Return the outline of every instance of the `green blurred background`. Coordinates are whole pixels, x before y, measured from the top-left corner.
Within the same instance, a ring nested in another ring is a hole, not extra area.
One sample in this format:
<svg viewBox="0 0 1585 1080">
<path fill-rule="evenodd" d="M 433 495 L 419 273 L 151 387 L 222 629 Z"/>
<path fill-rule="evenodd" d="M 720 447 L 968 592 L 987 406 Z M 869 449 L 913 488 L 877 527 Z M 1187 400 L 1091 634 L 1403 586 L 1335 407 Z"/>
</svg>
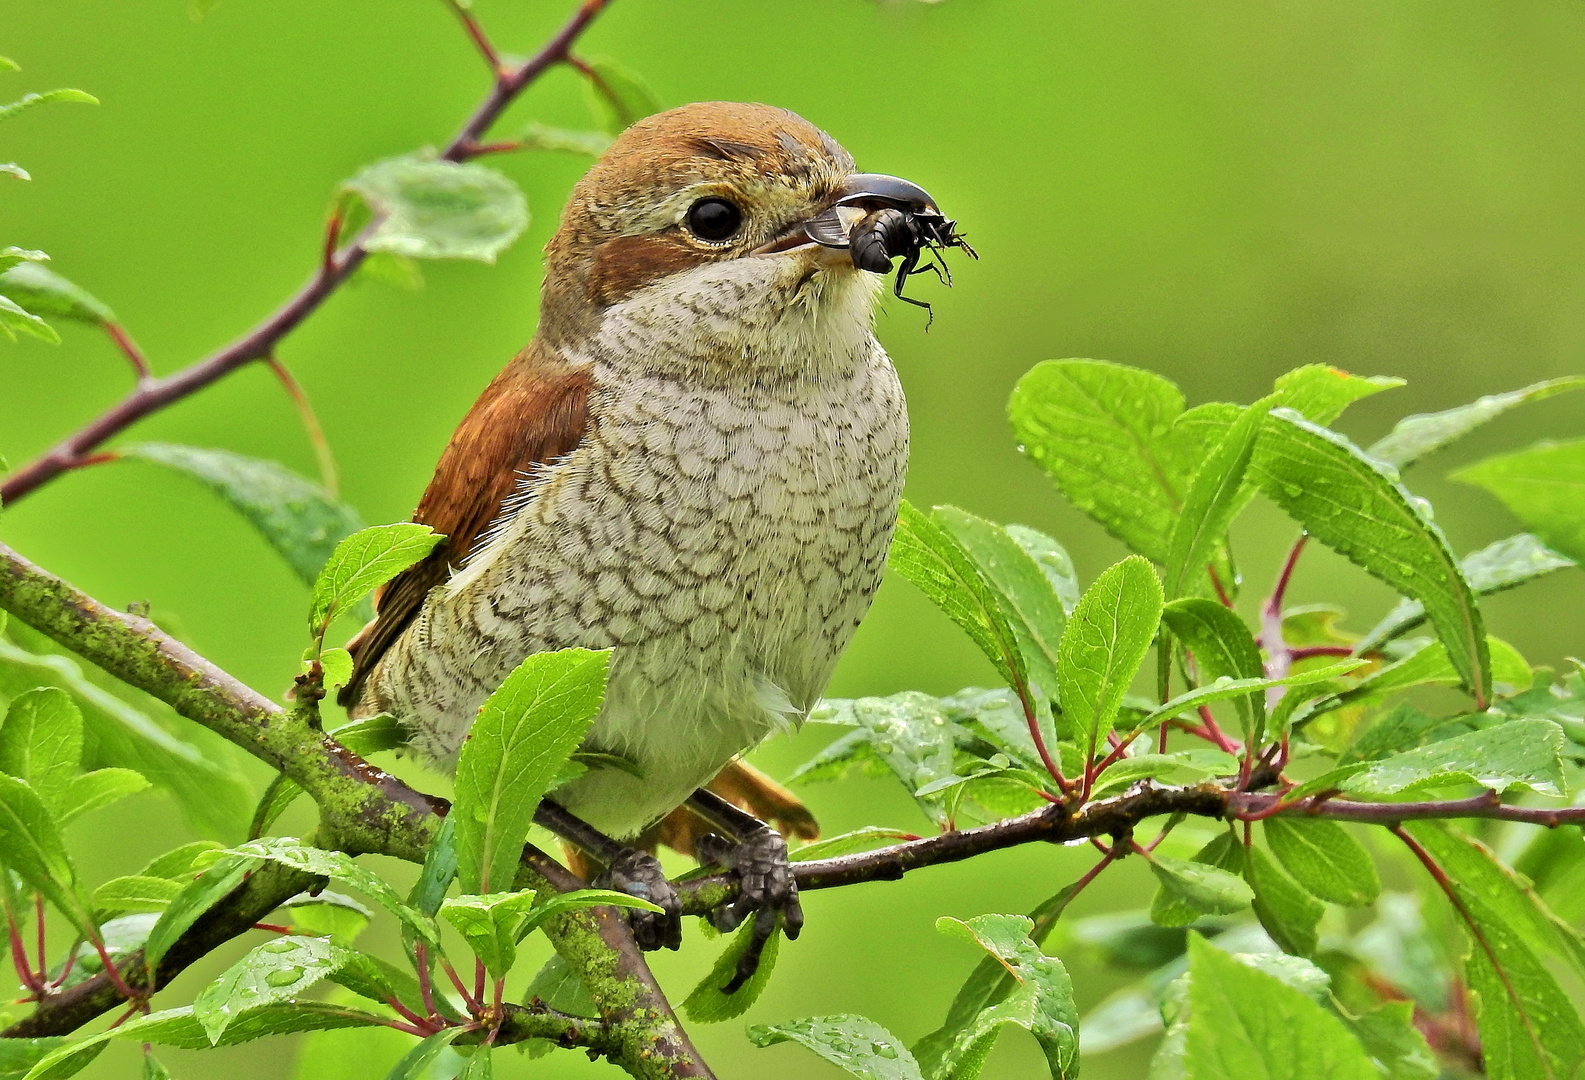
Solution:
<svg viewBox="0 0 1585 1080">
<path fill-rule="evenodd" d="M 1237 3 L 951 0 L 935 5 L 847 0 L 619 0 L 587 36 L 584 52 L 611 55 L 644 75 L 666 104 L 723 97 L 784 104 L 829 130 L 867 168 L 925 184 L 970 235 L 983 261 L 956 260 L 957 288 L 917 285 L 938 311 L 928 335 L 921 312 L 888 302 L 878 332 L 903 374 L 915 433 L 908 497 L 1043 528 L 1067 543 L 1086 582 L 1123 553 L 1015 453 L 1002 410 L 1015 379 L 1045 357 L 1092 356 L 1150 367 L 1181 384 L 1190 400 L 1253 400 L 1284 370 L 1309 361 L 1409 379 L 1409 387 L 1358 404 L 1340 426 L 1364 442 L 1400 417 L 1585 368 L 1584 8 L 1561 2 L 1502 5 L 1446 0 Z M 162 372 L 189 362 L 247 329 L 306 278 L 335 184 L 372 160 L 445 141 L 483 94 L 486 76 L 451 15 L 435 0 L 227 0 L 199 23 L 175 0 L 0 0 L 0 50 L 25 68 L 0 77 L 0 101 L 60 84 L 84 87 L 104 104 L 41 108 L 0 128 L 0 158 L 25 164 L 34 182 L 4 184 L 0 242 L 47 249 L 56 269 L 110 303 Z M 279 350 L 315 400 L 341 467 L 344 494 L 370 522 L 405 519 L 450 431 L 487 379 L 534 331 L 542 247 L 586 158 L 541 154 L 492 160 L 527 190 L 535 224 L 496 266 L 426 263 L 427 288 L 411 294 L 370 282 L 342 290 Z M 68 475 L 4 514 L 0 538 L 115 606 L 142 599 L 177 618 L 198 649 L 266 692 L 286 687 L 303 644 L 304 589 L 241 520 L 187 480 L 135 463 Z M 936 916 L 1027 910 L 1090 864 L 1087 852 L 1027 849 L 805 900 L 810 924 L 748 1020 L 862 1011 L 910 1041 L 934 1027 L 975 957 L 931 928 Z M 63 346 L 0 344 L 0 451 L 17 464 L 106 406 L 128 387 L 128 370 L 100 333 L 65 325 Z M 838 671 L 832 695 L 951 690 L 993 678 L 967 641 L 903 582 L 889 581 Z M 232 449 L 315 470 L 293 409 L 265 371 L 250 369 L 138 427 L 133 436 Z M 1517 530 L 1494 499 L 1441 479 L 1452 465 L 1544 436 L 1580 433 L 1580 401 L 1564 396 L 1507 418 L 1409 475 L 1461 552 Z M 144 794 L 73 828 L 90 884 L 129 871 L 187 835 L 163 797 Z M 1583 649 L 1585 574 L 1488 601 L 1491 627 L 1539 664 Z M 831 834 L 862 824 L 926 825 L 893 784 L 857 780 L 806 792 Z M 837 1075 L 796 1048 L 752 1049 L 731 1022 L 693 1032 L 723 1078 Z M 1310 551 L 1295 583 L 1293 600 L 1340 599 L 1363 629 L 1392 602 L 1386 591 L 1325 551 Z M 504 52 L 528 54 L 568 15 L 569 1 L 478 0 L 475 9 Z M 210 1055 L 165 1055 L 183 1080 L 287 1076 L 294 1046 L 277 1039 Z M 1262 502 L 1236 530 L 1249 607 L 1273 574 L 1294 528 Z M 506 136 L 529 120 L 589 127 L 581 86 L 563 69 L 533 88 L 496 130 Z M 1139 905 L 1149 876 L 1126 863 L 1075 905 L 1079 915 Z M 680 1000 L 719 948 L 692 933 L 683 954 L 656 958 L 660 979 Z M 388 1061 L 339 1034 L 318 1076 L 381 1076 Z M 537 1063 L 502 1054 L 504 1076 L 584 1077 L 611 1071 L 563 1052 Z M 783 777 L 830 735 L 816 728 L 761 749 L 756 760 Z M 1006 1036 L 986 1075 L 1043 1076 L 1032 1040 Z M 1085 1061 L 1091 1080 L 1141 1075 L 1148 1044 Z M 1119 982 L 1073 958 L 1081 1007 L 1089 1007 Z M 136 1052 L 118 1044 L 85 1076 L 130 1076 Z M 228 953 L 163 997 L 184 1002 Z"/>
</svg>

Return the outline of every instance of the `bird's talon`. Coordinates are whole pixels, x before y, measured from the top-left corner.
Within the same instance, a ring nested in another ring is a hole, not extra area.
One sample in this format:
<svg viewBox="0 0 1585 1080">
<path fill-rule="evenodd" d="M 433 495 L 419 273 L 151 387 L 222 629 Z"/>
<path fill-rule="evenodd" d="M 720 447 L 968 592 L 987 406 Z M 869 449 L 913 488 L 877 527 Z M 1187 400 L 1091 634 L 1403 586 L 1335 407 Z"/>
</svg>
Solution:
<svg viewBox="0 0 1585 1080">
<path fill-rule="evenodd" d="M 663 947 L 674 951 L 680 948 L 682 938 L 681 905 L 679 898 L 655 856 L 642 851 L 628 850 L 616 858 L 596 880 L 596 886 L 617 890 L 651 902 L 664 909 L 660 913 L 630 909 L 627 914 L 634 938 L 641 950 L 652 951 Z"/>
<path fill-rule="evenodd" d="M 732 870 L 739 877 L 740 891 L 736 900 L 711 912 L 711 923 L 722 932 L 735 930 L 753 915 L 753 932 L 748 947 L 740 958 L 735 976 L 722 990 L 730 994 L 743 985 L 757 970 L 765 945 L 779 925 L 790 940 L 796 939 L 803 925 L 803 915 L 785 841 L 778 833 L 768 827 L 755 832 L 740 844 L 733 846 L 712 834 L 698 842 L 697 853 L 701 861 L 716 862 Z"/>
</svg>

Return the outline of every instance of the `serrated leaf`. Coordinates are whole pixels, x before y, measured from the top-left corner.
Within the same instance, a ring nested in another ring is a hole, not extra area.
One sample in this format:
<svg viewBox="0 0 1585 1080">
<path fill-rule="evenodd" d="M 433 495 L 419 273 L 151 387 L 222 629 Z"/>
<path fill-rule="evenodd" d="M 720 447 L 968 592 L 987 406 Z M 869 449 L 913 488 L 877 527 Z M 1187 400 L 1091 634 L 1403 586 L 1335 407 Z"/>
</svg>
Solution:
<svg viewBox="0 0 1585 1080">
<path fill-rule="evenodd" d="M 1585 387 L 1585 376 L 1573 376 L 1542 381 L 1516 391 L 1484 396 L 1470 404 L 1432 414 L 1417 414 L 1401 419 L 1390 433 L 1367 449 L 1370 456 L 1401 469 L 1453 442 L 1495 418 L 1520 405 Z"/>
<path fill-rule="evenodd" d="M 1274 383 L 1274 407 L 1286 407 L 1297 411 L 1313 424 L 1329 426 L 1354 402 L 1381 392 L 1405 385 L 1405 380 L 1395 377 L 1359 376 L 1329 365 L 1313 364 L 1300 367 L 1281 376 Z"/>
<path fill-rule="evenodd" d="M 748 1038 L 755 1046 L 764 1047 L 790 1041 L 805 1047 L 830 1063 L 863 1080 L 923 1080 L 918 1064 L 902 1042 L 885 1029 L 864 1017 L 850 1014 L 805 1018 L 772 1025 L 752 1025 L 747 1029 Z"/>
<path fill-rule="evenodd" d="M 139 773 L 129 769 L 107 767 L 73 777 L 66 791 L 57 820 L 63 826 L 90 812 L 111 805 L 124 798 L 148 789 L 151 783 Z"/>
<path fill-rule="evenodd" d="M 1362 845 L 1339 824 L 1322 818 L 1278 816 L 1266 819 L 1263 825 L 1264 835 L 1273 853 L 1295 880 L 1314 896 L 1340 905 L 1358 907 L 1373 903 L 1380 894 L 1381 886 L 1373 861 Z"/>
<path fill-rule="evenodd" d="M 319 487 L 277 463 L 222 450 L 161 443 L 141 443 L 118 451 L 125 458 L 153 463 L 196 479 L 241 514 L 286 561 L 298 577 L 311 585 L 339 543 L 363 527 L 357 512 Z M 342 610 L 356 603 L 356 599 L 342 603 Z"/>
<path fill-rule="evenodd" d="M 1240 618 L 1221 604 L 1201 597 L 1187 597 L 1169 602 L 1163 609 L 1162 621 L 1172 633 L 1192 654 L 1202 682 L 1211 682 L 1224 677 L 1236 679 L 1260 679 L 1265 673 L 1262 658 L 1249 629 Z M 1253 692 L 1233 699 L 1243 725 L 1246 743 L 1258 743 L 1265 721 L 1265 697 L 1263 693 Z"/>
<path fill-rule="evenodd" d="M 1065 613 L 1071 613 L 1079 600 L 1082 590 L 1071 557 L 1064 547 L 1051 537 L 1032 528 L 1010 523 L 1002 528 L 1039 566 L 1061 602 Z"/>
<path fill-rule="evenodd" d="M 1243 869 L 1244 848 L 1227 833 L 1221 833 L 1204 846 L 1190 861 L 1157 854 L 1152 856 L 1150 864 L 1160 886 L 1151 904 L 1150 917 L 1158 925 L 1170 927 L 1187 926 L 1206 915 L 1235 913 L 1250 905 L 1253 897 L 1252 891 L 1239 875 Z"/>
<path fill-rule="evenodd" d="M 62 88 L 38 93 L 27 93 L 19 100 L 0 106 L 0 121 L 11 119 L 27 109 L 43 104 L 54 102 L 70 102 L 92 104 L 99 104 L 98 99 L 92 95 L 80 90 L 68 88 Z"/>
<path fill-rule="evenodd" d="M 615 890 L 590 888 L 552 895 L 531 909 L 516 931 L 516 940 L 520 941 L 549 920 L 569 911 L 600 906 L 606 906 L 662 913 L 663 909 L 648 900 Z"/>
<path fill-rule="evenodd" d="M 86 938 L 96 935 L 71 861 L 66 851 L 57 827 L 42 799 L 24 781 L 0 774 L 0 864 L 17 874 L 28 887 L 40 893 L 60 910 Z"/>
<path fill-rule="evenodd" d="M 1102 573 L 1081 598 L 1065 630 L 1059 648 L 1059 672 L 1063 713 L 1081 747 L 1086 747 L 1091 757 L 1111 730 L 1123 698 L 1156 633 L 1163 605 L 1162 587 L 1153 568 L 1140 556 L 1131 556 Z"/>
<path fill-rule="evenodd" d="M 109 307 L 80 287 L 38 263 L 25 261 L 0 274 L 0 292 L 35 316 L 62 318 L 92 325 L 102 325 L 116 321 Z"/>
<path fill-rule="evenodd" d="M 589 1017 L 599 1016 L 599 1008 L 582 979 L 559 954 L 553 954 L 534 977 L 524 995 L 524 1000 L 530 1002 L 537 999 L 548 1007 L 566 1014 Z"/>
<path fill-rule="evenodd" d="M 399 919 L 405 926 L 432 944 L 438 940 L 437 930 L 432 920 L 403 902 L 392 886 L 379 876 L 356 862 L 345 853 L 317 848 L 291 837 L 270 837 L 251 841 L 226 851 L 227 855 L 254 863 L 258 861 L 272 861 L 308 873 L 333 879 L 358 890 Z"/>
<path fill-rule="evenodd" d="M 258 865 L 258 859 L 230 856 L 220 858 L 184 887 L 164 909 L 149 934 L 144 946 L 145 964 L 152 971 L 157 970 L 160 961 L 173 944 L 208 910 L 243 883 L 248 873 Z"/>
<path fill-rule="evenodd" d="M 761 995 L 771 976 L 778 956 L 781 936 L 780 918 L 767 912 L 756 912 L 736 933 L 717 958 L 711 970 L 695 987 L 682 1004 L 682 1011 L 689 1020 L 702 1024 L 717 1023 L 743 1015 Z M 757 967 L 753 974 L 730 994 L 723 989 L 736 980 L 739 961 L 751 946 L 756 921 L 763 918 L 777 918 L 778 924 L 764 944 Z"/>
<path fill-rule="evenodd" d="M 61 1080 L 78 1072 L 114 1038 L 197 1050 L 211 1048 L 210 1040 L 189 1006 L 133 1018 L 118 1026 L 57 1048 L 45 1057 L 27 1075 L 24 1080 Z M 271 1004 L 255 1010 L 229 1025 L 218 1045 L 235 1045 L 265 1036 L 317 1030 L 382 1025 L 386 1018 L 369 1012 L 323 1002 L 305 1001 Z M 450 1028 L 453 1033 L 460 1035 L 462 1028 Z"/>
<path fill-rule="evenodd" d="M 569 152 L 598 157 L 608 149 L 612 141 L 611 135 L 600 131 L 578 131 L 549 126 L 538 122 L 531 122 L 517 138 L 521 148 L 527 150 Z"/>
<path fill-rule="evenodd" d="M 1364 1048 L 1381 1069 L 1385 1080 L 1438 1080 L 1442 1073 L 1437 1057 L 1427 1043 L 1425 1037 L 1414 1025 L 1415 1003 L 1410 1001 L 1391 1001 L 1350 1021 L 1349 1026 Z"/>
<path fill-rule="evenodd" d="M 365 249 L 416 258 L 468 258 L 490 263 L 519 237 L 529 224 L 528 204 L 520 188 L 504 174 L 488 167 L 404 155 L 373 164 L 342 184 L 342 190 L 360 196 L 379 216 L 371 237 L 364 241 Z"/>
<path fill-rule="evenodd" d="M 1560 727 L 1548 720 L 1521 719 L 1451 738 L 1373 762 L 1368 768 L 1342 781 L 1342 789 L 1355 795 L 1384 796 L 1422 788 L 1475 783 L 1500 792 L 1518 786 L 1544 794 L 1562 797 L 1567 790 L 1560 754 L 1565 739 Z"/>
<path fill-rule="evenodd" d="M 120 912 L 162 912 L 182 891 L 183 885 L 167 878 L 135 875 L 111 879 L 96 889 L 92 897 L 93 907 L 101 911 Z"/>
<path fill-rule="evenodd" d="M 900 830 L 876 826 L 867 826 L 862 828 L 802 845 L 790 853 L 789 861 L 794 863 L 829 858 L 882 847 L 918 838 L 913 834 Z"/>
<path fill-rule="evenodd" d="M 425 524 L 398 523 L 367 528 L 354 533 L 337 543 L 315 580 L 309 625 L 310 636 L 321 637 L 333 617 L 349 610 L 375 588 L 427 556 L 444 537 Z"/>
<path fill-rule="evenodd" d="M 663 109 L 654 93 L 641 78 L 609 57 L 587 58 L 582 69 L 585 76 L 585 97 L 597 121 L 612 135 L 618 134 L 633 123 Z"/>
<path fill-rule="evenodd" d="M 1204 459 L 1189 484 L 1180 513 L 1170 535 L 1163 581 L 1167 598 L 1176 600 L 1190 590 L 1222 541 L 1244 501 L 1240 496 L 1244 477 L 1272 400 L 1268 398 L 1246 408 Z"/>
<path fill-rule="evenodd" d="M 517 930 L 533 905 L 535 894 L 531 889 L 516 893 L 500 893 L 484 895 L 467 895 L 444 899 L 438 913 L 459 932 L 493 978 L 503 978 L 509 973 L 516 959 Z"/>
<path fill-rule="evenodd" d="M 48 1054 L 67 1042 L 63 1037 L 42 1037 L 38 1038 L 7 1038 L 0 1042 L 0 1080 L 20 1080 L 28 1071 Z"/>
<path fill-rule="evenodd" d="M 0 727 L 0 771 L 27 783 L 53 814 L 59 815 L 66 804 L 67 796 L 80 765 L 83 743 L 83 723 L 80 711 L 65 690 L 53 687 L 41 687 L 14 697 Z"/>
<path fill-rule="evenodd" d="M 225 1031 L 235 1019 L 260 1007 L 289 999 L 305 991 L 348 961 L 351 951 L 332 944 L 325 938 L 283 936 L 256 947 L 199 993 L 193 1002 L 193 1014 L 209 1038 L 211 1045 L 217 1044 Z"/>
<path fill-rule="evenodd" d="M 1253 892 L 1252 906 L 1261 925 L 1284 952 L 1299 956 L 1311 956 L 1319 943 L 1318 925 L 1325 912 L 1325 906 L 1315 899 L 1285 873 L 1259 847 L 1249 847 L 1245 853 L 1245 878 Z"/>
<path fill-rule="evenodd" d="M 1030 1030 L 1042 1048 L 1053 1080 L 1077 1078 L 1079 1062 L 1078 1030 L 1079 1020 L 1068 973 L 1058 958 L 1046 955 L 1029 936 L 1034 925 L 1031 919 L 1012 915 L 981 915 L 966 921 L 943 917 L 936 922 L 938 931 L 980 946 L 1009 971 L 1017 984 L 1003 1000 L 982 1009 L 944 1052 L 940 1068 L 941 1074 L 971 1080 L 977 1077 L 1000 1028 L 1011 1022 Z"/>
<path fill-rule="evenodd" d="M 986 1010 L 1004 1001 L 1019 984 L 999 957 L 992 955 L 982 959 L 956 994 L 942 1026 L 919 1040 L 912 1050 L 927 1075 L 938 1076 L 943 1058 L 958 1041 L 960 1035 Z M 1076 883 L 1068 886 L 1036 907 L 1027 917 L 1031 927 L 1027 933 L 1027 938 L 1037 946 L 1042 945 L 1074 896 L 1080 890 Z"/>
<path fill-rule="evenodd" d="M 1190 1009 L 1186 1063 L 1194 1080 L 1245 1080 L 1256 1076 L 1271 1080 L 1379 1080 L 1379 1073 L 1344 1024 L 1300 991 L 1217 950 L 1195 934 L 1190 941 Z"/>
<path fill-rule="evenodd" d="M 1011 687 L 1022 690 L 1027 684 L 1027 666 L 1012 629 L 998 603 L 995 591 L 976 566 L 972 557 L 945 527 L 904 500 L 899 507 L 897 529 L 888 557 L 888 566 L 916 586 L 972 639 Z"/>
<path fill-rule="evenodd" d="M 1451 479 L 1482 487 L 1497 497 L 1528 528 L 1548 546 L 1577 561 L 1585 561 L 1585 439 L 1568 442 L 1545 442 L 1526 450 L 1486 459 L 1449 475 Z"/>
<path fill-rule="evenodd" d="M 1496 542 L 1460 560 L 1460 569 L 1477 595 L 1486 595 L 1510 589 L 1554 572 L 1576 566 L 1573 560 L 1552 551 L 1533 535 L 1522 533 Z M 1404 599 L 1354 646 L 1357 652 L 1364 653 L 1378 649 L 1382 644 L 1419 626 L 1425 621 L 1424 607 L 1419 601 Z"/>
<path fill-rule="evenodd" d="M 1472 591 L 1442 533 L 1387 467 L 1375 462 L 1340 434 L 1318 427 L 1286 409 L 1272 412 L 1255 452 L 1250 471 L 1263 492 L 1324 543 L 1407 596 L 1421 601 L 1463 680 L 1480 703 L 1491 699 L 1491 665 L 1483 623 Z"/>
<path fill-rule="evenodd" d="M 0 293 L 0 332 L 4 333 L 8 339 L 14 341 L 19 331 L 53 344 L 60 344 L 59 334 L 45 321 L 29 312 L 19 304 Z"/>
<path fill-rule="evenodd" d="M 1057 650 L 1066 621 L 1065 607 L 1044 571 L 1010 533 L 992 523 L 953 506 L 936 507 L 931 519 L 951 533 L 971 559 L 994 595 L 999 609 L 1014 633 L 1030 682 L 1041 690 L 1048 702 L 1056 702 L 1058 693 Z"/>
<path fill-rule="evenodd" d="M 1496 1080 L 1566 1080 L 1577 1076 L 1585 1060 L 1585 1025 L 1542 958 L 1562 950 L 1556 929 L 1533 898 L 1495 860 L 1485 847 L 1434 822 L 1415 822 L 1403 826 L 1446 873 L 1452 891 L 1480 938 L 1472 942 L 1467 961 L 1469 984 L 1478 997 L 1478 1021 L 1487 1075 Z"/>
<path fill-rule="evenodd" d="M 1281 679 L 1234 679 L 1223 677 L 1174 697 L 1143 716 L 1133 724 L 1129 734 L 1137 733 L 1168 719 L 1219 701 L 1239 698 L 1279 687 L 1300 688 L 1311 686 L 1318 688 L 1366 664 L 1360 660 L 1346 660 L 1338 663 L 1289 675 Z"/>
<path fill-rule="evenodd" d="M 459 757 L 451 818 L 455 816 L 459 883 L 465 893 L 486 893 L 493 883 L 510 887 L 538 804 L 561 768 L 585 736 L 602 703 L 610 651 L 570 649 L 528 656 L 484 704 Z"/>
</svg>

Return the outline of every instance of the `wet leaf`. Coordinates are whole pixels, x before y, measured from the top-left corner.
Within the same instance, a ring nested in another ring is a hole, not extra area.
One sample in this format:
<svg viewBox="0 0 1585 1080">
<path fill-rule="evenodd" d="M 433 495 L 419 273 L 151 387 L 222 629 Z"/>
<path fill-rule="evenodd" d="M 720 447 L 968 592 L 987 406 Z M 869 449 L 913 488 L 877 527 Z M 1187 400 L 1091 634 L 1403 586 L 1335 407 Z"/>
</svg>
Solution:
<svg viewBox="0 0 1585 1080">
<path fill-rule="evenodd" d="M 1375 761 L 1368 768 L 1340 782 L 1343 790 L 1357 795 L 1384 796 L 1429 787 L 1475 784 L 1501 792 L 1517 786 L 1548 795 L 1563 796 L 1567 790 L 1560 754 L 1564 741 L 1563 730 L 1549 720 L 1515 720 L 1413 749 Z"/>
<path fill-rule="evenodd" d="M 901 1041 L 879 1025 L 861 1016 L 845 1014 L 805 1018 L 772 1025 L 753 1025 L 748 1028 L 748 1039 L 757 1046 L 764 1047 L 790 1041 L 806 1047 L 826 1061 L 863 1080 L 923 1080 L 917 1063 Z"/>
<path fill-rule="evenodd" d="M 1457 440 L 1477 428 L 1520 405 L 1585 387 L 1585 377 L 1572 376 L 1542 381 L 1516 391 L 1484 396 L 1470 404 L 1436 413 L 1412 415 L 1401 420 L 1387 436 L 1370 446 L 1366 452 L 1373 457 L 1401 469 Z"/>
<path fill-rule="evenodd" d="M 1585 439 L 1558 443 L 1546 442 L 1520 452 L 1490 458 L 1451 474 L 1451 479 L 1481 487 L 1495 495 L 1532 532 L 1549 547 L 1578 562 L 1585 561 Z"/>
<path fill-rule="evenodd" d="M 258 946 L 201 991 L 194 1000 L 193 1015 L 205 1031 L 212 1045 L 217 1045 L 226 1030 L 234 1020 L 258 1008 L 295 997 L 348 962 L 352 951 L 315 937 L 283 936 Z"/>
<path fill-rule="evenodd" d="M 1373 903 L 1380 894 L 1381 886 L 1373 861 L 1362 845 L 1339 823 L 1312 817 L 1275 816 L 1263 822 L 1263 832 L 1272 852 L 1298 883 L 1314 896 L 1340 905 L 1358 907 Z"/>
<path fill-rule="evenodd" d="M 476 164 L 463 164 L 405 155 L 371 165 L 343 184 L 343 190 L 360 196 L 379 216 L 372 236 L 363 243 L 368 250 L 416 258 L 468 258 L 490 263 L 522 234 L 530 222 L 526 199 L 517 185 L 499 171 Z"/>
<path fill-rule="evenodd" d="M 363 529 L 339 541 L 316 578 L 309 624 L 310 636 L 322 637 L 332 618 L 348 611 L 374 589 L 425 557 L 444 538 L 425 524 L 399 523 Z"/>
<path fill-rule="evenodd" d="M 1103 572 L 1083 595 L 1063 635 L 1059 649 L 1062 709 L 1080 745 L 1092 755 L 1112 729 L 1122 700 L 1155 635 L 1164 603 L 1161 585 L 1152 566 L 1139 556 L 1132 556 Z"/>
</svg>

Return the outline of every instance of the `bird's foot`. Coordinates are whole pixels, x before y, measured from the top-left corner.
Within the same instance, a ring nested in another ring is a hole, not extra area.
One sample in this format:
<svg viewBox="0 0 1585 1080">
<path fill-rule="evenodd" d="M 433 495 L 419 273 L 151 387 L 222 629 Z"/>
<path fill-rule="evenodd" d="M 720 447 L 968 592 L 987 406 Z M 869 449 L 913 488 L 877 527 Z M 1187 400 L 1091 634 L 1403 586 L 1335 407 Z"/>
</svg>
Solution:
<svg viewBox="0 0 1585 1080">
<path fill-rule="evenodd" d="M 710 916 L 713 925 L 722 932 L 736 929 L 751 915 L 755 915 L 750 945 L 740 958 L 735 976 L 722 990 L 732 994 L 756 972 L 765 946 L 780 925 L 790 941 L 798 937 L 804 922 L 796 881 L 791 870 L 786 842 L 776 831 L 762 826 L 737 845 L 713 833 L 699 840 L 697 853 L 701 862 L 717 864 L 735 872 L 740 882 L 739 895 L 735 900 L 716 909 Z"/>
<path fill-rule="evenodd" d="M 627 913 L 634 938 L 641 950 L 651 951 L 664 947 L 675 951 L 680 948 L 682 937 L 681 904 L 677 893 L 668 880 L 658 860 L 650 853 L 626 848 L 593 883 L 599 887 L 610 888 L 648 901 L 662 908 L 662 913 L 631 909 Z"/>
</svg>

